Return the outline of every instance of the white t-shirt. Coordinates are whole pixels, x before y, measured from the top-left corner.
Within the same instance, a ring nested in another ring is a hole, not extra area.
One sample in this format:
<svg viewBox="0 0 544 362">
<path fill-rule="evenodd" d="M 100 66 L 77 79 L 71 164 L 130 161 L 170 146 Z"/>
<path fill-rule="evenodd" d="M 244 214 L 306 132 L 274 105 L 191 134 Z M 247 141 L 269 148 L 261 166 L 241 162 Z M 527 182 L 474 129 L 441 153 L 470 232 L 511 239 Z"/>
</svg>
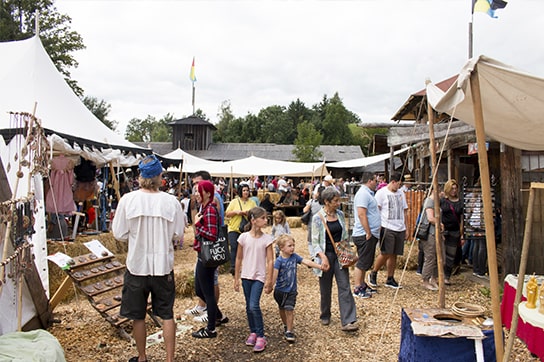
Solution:
<svg viewBox="0 0 544 362">
<path fill-rule="evenodd" d="M 406 230 L 404 215 L 404 210 L 408 208 L 404 192 L 400 191 L 400 189 L 393 193 L 386 186 L 377 191 L 375 195 L 376 200 L 380 209 L 381 219 L 381 227 L 394 231 L 402 231 Z"/>
<path fill-rule="evenodd" d="M 251 236 L 250 232 L 244 232 L 239 236 L 238 241 L 239 245 L 241 245 L 243 249 L 243 255 L 241 273 L 241 278 L 244 279 L 257 280 L 264 283 L 266 274 L 266 248 L 273 243 L 273 239 L 272 235 L 263 233 L 258 239 Z"/>
<path fill-rule="evenodd" d="M 182 239 L 184 231 L 184 221 L 180 203 L 175 197 L 164 192 L 152 193 L 139 190 L 125 194 L 120 200 L 112 224 L 112 229 L 114 237 L 119 240 L 128 240 L 128 250 L 126 264 L 128 270 L 132 275 L 147 276 L 161 276 L 169 274 L 174 268 L 174 251 L 172 241 Z"/>
</svg>

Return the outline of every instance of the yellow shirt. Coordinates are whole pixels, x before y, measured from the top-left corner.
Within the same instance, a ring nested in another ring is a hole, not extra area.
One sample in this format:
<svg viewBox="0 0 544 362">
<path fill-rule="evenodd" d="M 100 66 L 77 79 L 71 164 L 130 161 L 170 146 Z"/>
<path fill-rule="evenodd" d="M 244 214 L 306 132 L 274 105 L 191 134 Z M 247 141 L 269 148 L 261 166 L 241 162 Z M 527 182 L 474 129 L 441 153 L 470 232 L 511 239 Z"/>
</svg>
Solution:
<svg viewBox="0 0 544 362">
<path fill-rule="evenodd" d="M 255 202 L 249 198 L 247 201 L 244 201 L 238 197 L 237 197 L 230 202 L 226 210 L 225 209 L 225 214 L 231 211 L 235 211 L 239 210 L 243 211 L 247 211 L 256 206 Z M 228 223 L 228 232 L 234 231 L 239 232 L 239 227 L 242 220 L 242 215 L 236 215 L 229 218 Z"/>
</svg>

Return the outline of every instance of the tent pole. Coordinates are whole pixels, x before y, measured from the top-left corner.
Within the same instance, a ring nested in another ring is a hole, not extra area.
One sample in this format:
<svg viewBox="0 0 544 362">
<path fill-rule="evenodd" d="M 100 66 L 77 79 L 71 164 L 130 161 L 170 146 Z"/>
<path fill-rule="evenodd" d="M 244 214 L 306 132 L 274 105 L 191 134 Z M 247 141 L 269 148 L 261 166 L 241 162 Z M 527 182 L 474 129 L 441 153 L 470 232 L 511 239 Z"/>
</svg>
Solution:
<svg viewBox="0 0 544 362">
<path fill-rule="evenodd" d="M 440 209 L 440 205 L 438 193 L 438 185 L 437 170 L 438 168 L 436 154 L 436 146 L 434 130 L 434 116 L 435 114 L 430 102 L 427 101 L 427 107 L 429 135 L 429 149 L 431 157 L 432 167 L 432 189 L 434 202 L 435 228 L 435 240 L 439 282 L 439 299 L 438 297 L 439 308 L 445 308 L 445 296 L 444 273 L 442 254 L 442 235 L 440 231 L 440 226 L 436 227 L 436 225 L 441 225 Z M 426 84 L 430 83 L 430 80 L 426 80 Z M 423 212 L 427 212 L 424 209 Z"/>
<path fill-rule="evenodd" d="M 113 165 L 111 162 L 109 163 L 111 175 L 113 182 L 113 187 L 116 194 L 117 200 L 118 202 L 121 198 L 119 187 L 119 184 L 118 179 Z"/>
<path fill-rule="evenodd" d="M 509 336 L 507 340 L 505 352 L 503 359 L 503 362 L 508 362 L 516 335 L 518 323 L 518 318 L 519 312 L 518 307 L 521 300 L 521 295 L 522 295 L 528 256 L 532 234 L 532 225 L 533 209 L 535 194 L 535 188 L 544 189 L 544 184 L 540 183 L 531 183 L 529 198 L 525 223 L 524 239 L 523 240 L 521 258 L 518 274 L 518 278 L 516 290 L 516 294 L 514 302 L 512 320 Z"/>
<path fill-rule="evenodd" d="M 484 120 L 481 99 L 478 70 L 476 66 L 470 77 L 470 82 L 472 95 L 476 134 L 478 150 L 478 154 L 484 211 L 484 221 L 486 226 L 485 230 L 491 293 L 493 321 L 494 325 L 494 336 L 497 361 L 503 361 L 503 340 L 502 325 L 500 309 L 500 301 L 496 249 L 492 200 L 491 193 L 490 176 L 486 146 Z"/>
<path fill-rule="evenodd" d="M 181 197 L 182 191 L 182 178 L 183 174 L 182 169 L 184 162 L 184 156 L 182 156 L 181 164 L 179 166 L 180 171 L 179 173 L 178 190 L 178 199 L 182 198 Z"/>
</svg>

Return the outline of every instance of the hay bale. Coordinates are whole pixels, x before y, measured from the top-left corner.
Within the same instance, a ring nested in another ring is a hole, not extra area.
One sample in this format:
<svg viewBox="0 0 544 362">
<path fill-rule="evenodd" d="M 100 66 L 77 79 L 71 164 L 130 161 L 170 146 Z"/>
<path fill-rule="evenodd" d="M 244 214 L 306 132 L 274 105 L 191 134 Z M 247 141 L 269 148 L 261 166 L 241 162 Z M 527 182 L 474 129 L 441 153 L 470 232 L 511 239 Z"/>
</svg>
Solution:
<svg viewBox="0 0 544 362">
<path fill-rule="evenodd" d="M 416 240 L 416 245 L 412 249 L 411 255 L 407 255 L 410 252 L 411 242 L 405 242 L 404 249 L 404 255 L 397 257 L 397 261 L 396 268 L 399 269 L 403 269 L 407 260 L 407 270 L 416 270 L 418 263 L 418 255 L 419 249 Z"/>
<path fill-rule="evenodd" d="M 298 228 L 302 226 L 301 218 L 297 216 L 298 217 L 287 217 L 286 219 L 288 223 L 290 228 Z"/>
<path fill-rule="evenodd" d="M 194 270 L 183 270 L 185 271 L 174 272 L 174 275 L 176 294 L 177 297 L 191 297 L 195 296 L 195 285 Z"/>
<path fill-rule="evenodd" d="M 74 258 L 80 255 L 89 254 L 90 252 L 84 244 L 84 243 L 95 239 L 100 241 L 103 245 L 115 255 L 117 260 L 122 263 L 125 263 L 127 251 L 127 243 L 118 241 L 114 239 L 112 233 L 103 233 L 96 235 L 78 235 L 73 242 L 48 242 L 47 246 L 48 250 L 48 255 L 54 254 L 60 252 Z M 50 295 L 54 295 L 57 290 L 67 276 L 65 272 L 59 268 L 56 264 L 49 262 L 49 283 Z M 75 295 L 74 288 L 70 288 L 66 293 L 62 301 L 67 301 L 72 299 Z"/>
</svg>

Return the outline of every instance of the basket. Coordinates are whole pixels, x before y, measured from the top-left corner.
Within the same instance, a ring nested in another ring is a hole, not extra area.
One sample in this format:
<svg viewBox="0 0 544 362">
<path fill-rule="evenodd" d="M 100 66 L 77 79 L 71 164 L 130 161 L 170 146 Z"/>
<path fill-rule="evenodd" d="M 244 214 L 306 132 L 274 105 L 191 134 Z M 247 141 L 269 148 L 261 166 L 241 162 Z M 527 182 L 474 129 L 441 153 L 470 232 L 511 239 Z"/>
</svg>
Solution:
<svg viewBox="0 0 544 362">
<path fill-rule="evenodd" d="M 479 305 L 462 302 L 455 302 L 451 308 L 452 311 L 455 315 L 463 317 L 478 317 L 484 314 L 485 308 Z"/>
</svg>

